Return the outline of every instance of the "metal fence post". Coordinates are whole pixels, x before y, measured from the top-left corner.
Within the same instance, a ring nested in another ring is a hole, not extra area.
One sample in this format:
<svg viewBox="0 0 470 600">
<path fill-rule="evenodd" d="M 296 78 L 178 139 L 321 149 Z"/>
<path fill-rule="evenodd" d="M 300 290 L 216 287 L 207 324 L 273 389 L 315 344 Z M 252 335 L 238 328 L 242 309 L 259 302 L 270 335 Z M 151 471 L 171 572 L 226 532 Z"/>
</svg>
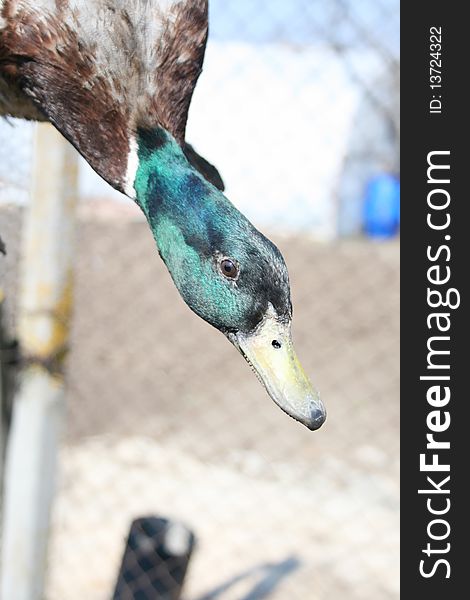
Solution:
<svg viewBox="0 0 470 600">
<path fill-rule="evenodd" d="M 0 286 L 0 518 L 2 513 L 3 485 L 4 462 L 4 458 L 6 446 L 7 431 L 8 429 L 7 424 L 8 420 L 7 415 L 8 411 L 8 407 L 6 379 L 6 373 L 4 368 L 3 349 L 3 315 L 4 293 Z"/>
<path fill-rule="evenodd" d="M 25 223 L 21 290 L 19 302 L 18 333 L 22 364 L 17 395 L 14 401 L 11 428 L 8 442 L 5 475 L 1 585 L 0 596 L 6 600 L 40 600 L 43 594 L 51 505 L 53 499 L 58 441 L 64 410 L 63 359 L 67 348 L 69 321 L 72 299 L 73 243 L 77 182 L 77 162 L 75 150 L 48 124 L 37 126 L 31 206 Z"/>
</svg>

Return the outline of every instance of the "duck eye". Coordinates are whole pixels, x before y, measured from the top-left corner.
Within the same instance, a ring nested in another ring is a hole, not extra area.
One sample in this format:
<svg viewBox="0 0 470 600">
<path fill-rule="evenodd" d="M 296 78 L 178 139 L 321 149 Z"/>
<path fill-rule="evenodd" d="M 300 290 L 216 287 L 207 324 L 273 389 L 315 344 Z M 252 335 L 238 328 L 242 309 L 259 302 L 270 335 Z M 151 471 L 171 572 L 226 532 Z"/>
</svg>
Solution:
<svg viewBox="0 0 470 600">
<path fill-rule="evenodd" d="M 239 271 L 235 263 L 230 259 L 224 259 L 220 261 L 220 267 L 222 274 L 226 277 L 231 279 L 235 279 L 238 275 Z"/>
<path fill-rule="evenodd" d="M 272 346 L 276 349 L 280 349 L 281 348 L 281 344 L 278 340 L 274 339 L 272 342 Z"/>
</svg>

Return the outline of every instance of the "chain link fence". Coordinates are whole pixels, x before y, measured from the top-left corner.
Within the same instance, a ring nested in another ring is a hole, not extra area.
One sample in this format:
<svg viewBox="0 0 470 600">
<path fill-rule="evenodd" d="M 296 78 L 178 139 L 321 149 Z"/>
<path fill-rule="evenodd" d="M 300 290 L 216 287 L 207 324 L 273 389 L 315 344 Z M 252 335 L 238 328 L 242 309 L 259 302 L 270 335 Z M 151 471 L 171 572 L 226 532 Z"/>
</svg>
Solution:
<svg viewBox="0 0 470 600">
<path fill-rule="evenodd" d="M 322 394 L 329 413 L 326 425 L 314 434 L 290 419 L 272 403 L 244 362 L 224 338 L 185 307 L 158 256 L 152 236 L 137 207 L 98 183 L 82 165 L 76 260 L 75 310 L 67 373 L 68 407 L 59 460 L 59 474 L 47 568 L 46 600 L 102 600 L 112 597 L 132 521 L 153 515 L 184 524 L 196 537 L 183 590 L 185 600 L 347 600 L 385 600 L 398 598 L 398 419 L 398 361 L 399 251 L 397 238 L 378 242 L 361 235 L 365 183 L 377 172 L 398 170 L 398 7 L 396 1 L 213 2 L 207 59 L 189 116 L 188 140 L 221 170 L 229 197 L 281 248 L 289 268 L 294 306 L 293 334 L 300 360 Z M 1 285 L 6 296 L 6 327 L 14 333 L 22 217 L 29 190 L 30 126 L 3 124 L 0 133 L 0 232 L 9 252 L 0 258 Z M 139 561 L 130 570 L 145 578 L 145 569 Z M 174 598 L 155 592 L 141 598 Z M 134 598 L 129 590 L 119 598 Z"/>
</svg>

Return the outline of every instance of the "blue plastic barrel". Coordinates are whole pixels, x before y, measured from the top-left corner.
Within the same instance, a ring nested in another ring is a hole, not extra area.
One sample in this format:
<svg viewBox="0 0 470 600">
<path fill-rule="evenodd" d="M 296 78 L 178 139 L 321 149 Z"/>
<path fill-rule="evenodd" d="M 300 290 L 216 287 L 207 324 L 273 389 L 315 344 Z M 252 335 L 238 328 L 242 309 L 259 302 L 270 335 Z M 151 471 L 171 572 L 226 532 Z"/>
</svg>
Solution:
<svg viewBox="0 0 470 600">
<path fill-rule="evenodd" d="M 370 179 L 367 185 L 364 206 L 364 228 L 365 232 L 369 237 L 376 238 L 389 238 L 394 236 L 398 233 L 400 220 L 400 184 L 399 180 L 396 176 L 386 173 L 382 173 Z"/>
</svg>

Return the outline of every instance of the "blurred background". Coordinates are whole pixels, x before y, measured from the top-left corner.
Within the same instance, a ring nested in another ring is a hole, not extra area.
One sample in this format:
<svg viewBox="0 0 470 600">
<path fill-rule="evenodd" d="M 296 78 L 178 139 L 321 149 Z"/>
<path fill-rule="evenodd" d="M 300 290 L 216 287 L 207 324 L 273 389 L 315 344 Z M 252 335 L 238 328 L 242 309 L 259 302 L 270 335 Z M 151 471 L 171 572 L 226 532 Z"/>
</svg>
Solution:
<svg viewBox="0 0 470 600">
<path fill-rule="evenodd" d="M 299 357 L 324 398 L 329 420 L 314 434 L 287 417 L 270 400 L 241 357 L 223 337 L 186 308 L 158 256 L 152 236 L 138 208 L 99 179 L 84 162 L 80 162 L 73 326 L 66 373 L 67 391 L 66 421 L 60 444 L 58 473 L 46 570 L 46 600 L 104 600 L 112 595 L 131 521 L 139 516 L 160 515 L 186 524 L 197 538 L 183 593 L 185 600 L 382 600 L 398 598 L 398 485 L 399 163 L 399 8 L 397 0 L 258 0 L 211 0 L 209 41 L 203 70 L 190 110 L 186 139 L 221 171 L 228 197 L 283 251 L 290 273 L 294 310 L 293 334 Z M 0 256 L 0 283 L 4 296 L 4 330 L 15 337 L 22 226 L 30 195 L 33 125 L 12 120 L 0 122 L 0 232 L 9 253 Z"/>
</svg>

